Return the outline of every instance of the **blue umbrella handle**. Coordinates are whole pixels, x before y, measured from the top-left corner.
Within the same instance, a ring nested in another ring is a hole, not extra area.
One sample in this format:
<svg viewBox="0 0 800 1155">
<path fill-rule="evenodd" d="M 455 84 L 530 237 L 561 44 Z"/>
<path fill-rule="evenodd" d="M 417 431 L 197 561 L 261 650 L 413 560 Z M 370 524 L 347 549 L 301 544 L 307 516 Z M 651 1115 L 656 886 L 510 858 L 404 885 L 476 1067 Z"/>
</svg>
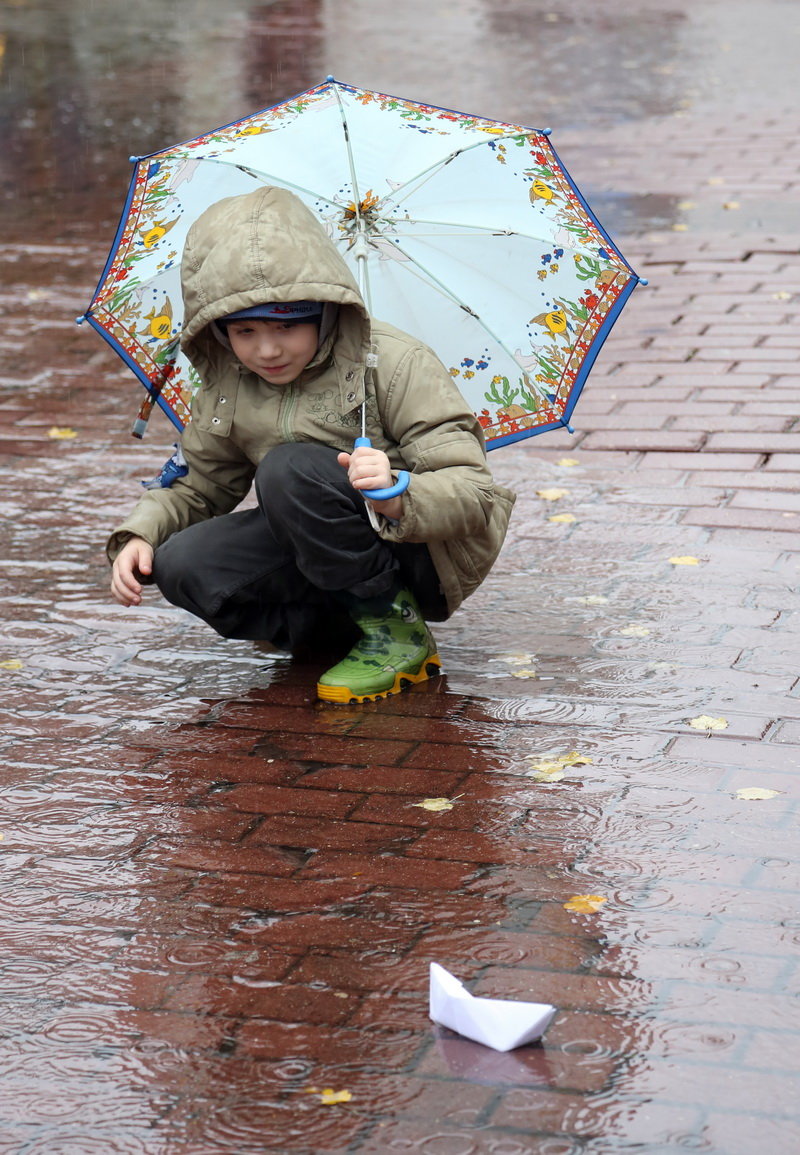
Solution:
<svg viewBox="0 0 800 1155">
<path fill-rule="evenodd" d="M 398 479 L 395 485 L 387 488 L 368 490 L 363 490 L 364 495 L 372 500 L 379 501 L 387 500 L 403 493 L 408 488 L 410 477 L 408 471 L 402 470 L 398 472 Z M 365 437 L 356 437 L 354 444 L 354 448 L 363 447 L 371 447 L 371 442 L 369 438 Z"/>
</svg>

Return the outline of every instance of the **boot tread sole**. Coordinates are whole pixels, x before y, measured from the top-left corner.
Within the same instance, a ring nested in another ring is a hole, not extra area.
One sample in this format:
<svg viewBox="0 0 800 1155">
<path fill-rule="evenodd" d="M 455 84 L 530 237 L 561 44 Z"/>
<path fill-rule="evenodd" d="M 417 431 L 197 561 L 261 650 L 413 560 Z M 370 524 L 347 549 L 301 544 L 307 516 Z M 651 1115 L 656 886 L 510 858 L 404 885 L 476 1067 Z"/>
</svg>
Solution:
<svg viewBox="0 0 800 1155">
<path fill-rule="evenodd" d="M 416 674 L 406 671 L 396 673 L 391 688 L 358 695 L 346 686 L 329 686 L 317 683 L 317 697 L 323 701 L 342 704 L 358 704 L 369 701 L 375 701 L 399 693 L 409 686 L 420 683 L 441 672 L 441 661 L 437 653 L 427 657 Z"/>
</svg>

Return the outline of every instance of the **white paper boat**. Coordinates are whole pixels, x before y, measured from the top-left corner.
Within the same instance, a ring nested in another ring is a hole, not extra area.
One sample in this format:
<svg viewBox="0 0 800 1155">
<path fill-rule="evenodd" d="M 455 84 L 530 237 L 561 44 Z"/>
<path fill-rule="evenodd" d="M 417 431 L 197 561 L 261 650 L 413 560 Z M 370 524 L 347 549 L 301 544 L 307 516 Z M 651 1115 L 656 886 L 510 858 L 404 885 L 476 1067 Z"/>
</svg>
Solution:
<svg viewBox="0 0 800 1155">
<path fill-rule="evenodd" d="M 551 1005 L 477 997 L 470 994 L 459 981 L 439 964 L 430 963 L 430 1019 L 468 1038 L 499 1051 L 504 1052 L 539 1039 L 550 1023 L 557 1009 Z"/>
</svg>

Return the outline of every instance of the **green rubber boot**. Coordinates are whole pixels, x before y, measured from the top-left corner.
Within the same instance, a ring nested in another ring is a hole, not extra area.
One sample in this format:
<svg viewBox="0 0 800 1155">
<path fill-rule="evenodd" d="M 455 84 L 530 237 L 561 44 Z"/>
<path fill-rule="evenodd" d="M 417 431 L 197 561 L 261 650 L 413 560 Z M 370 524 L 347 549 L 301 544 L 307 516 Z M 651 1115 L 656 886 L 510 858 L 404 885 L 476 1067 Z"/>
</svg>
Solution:
<svg viewBox="0 0 800 1155">
<path fill-rule="evenodd" d="M 324 701 L 342 703 L 363 702 L 394 694 L 439 672 L 441 664 L 433 637 L 427 627 L 415 598 L 407 589 L 396 592 L 387 608 L 375 609 L 375 600 L 368 602 L 352 600 L 348 611 L 363 635 L 342 660 L 322 675 L 317 686 L 318 697 Z"/>
</svg>

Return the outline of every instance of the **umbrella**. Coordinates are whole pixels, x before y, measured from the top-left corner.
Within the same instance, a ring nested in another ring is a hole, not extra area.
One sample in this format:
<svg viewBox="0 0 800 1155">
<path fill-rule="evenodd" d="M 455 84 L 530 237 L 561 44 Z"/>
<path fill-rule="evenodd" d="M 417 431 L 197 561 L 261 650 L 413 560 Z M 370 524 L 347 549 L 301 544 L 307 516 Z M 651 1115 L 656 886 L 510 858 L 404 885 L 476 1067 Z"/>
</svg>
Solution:
<svg viewBox="0 0 800 1155">
<path fill-rule="evenodd" d="M 139 437 L 156 402 L 179 429 L 186 423 L 199 379 L 179 347 L 181 317 L 180 259 L 188 227 L 213 202 L 266 184 L 292 190 L 318 217 L 355 272 L 370 312 L 428 343 L 442 359 L 481 423 L 488 449 L 566 426 L 596 355 L 639 278 L 620 254 L 555 153 L 548 132 L 474 116 L 346 85 L 330 78 L 304 93 L 186 142 L 133 161 L 134 169 L 120 223 L 92 302 L 83 316 L 117 351 L 148 390 L 133 431 Z"/>
</svg>

